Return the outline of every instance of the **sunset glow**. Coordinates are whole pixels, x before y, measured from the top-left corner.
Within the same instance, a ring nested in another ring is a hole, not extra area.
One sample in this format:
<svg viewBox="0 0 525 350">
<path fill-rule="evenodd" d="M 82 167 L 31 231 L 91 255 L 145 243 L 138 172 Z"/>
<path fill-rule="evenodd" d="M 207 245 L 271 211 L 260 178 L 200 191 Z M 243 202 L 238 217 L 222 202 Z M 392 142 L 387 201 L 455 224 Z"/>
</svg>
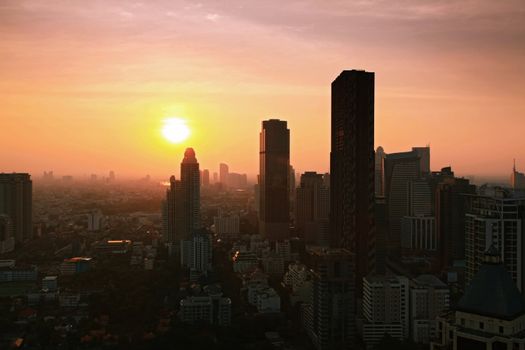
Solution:
<svg viewBox="0 0 525 350">
<path fill-rule="evenodd" d="M 179 143 L 186 140 L 190 135 L 190 130 L 187 125 L 185 120 L 178 118 L 169 118 L 164 121 L 164 125 L 162 129 L 162 134 L 169 142 L 174 143 Z"/>
</svg>

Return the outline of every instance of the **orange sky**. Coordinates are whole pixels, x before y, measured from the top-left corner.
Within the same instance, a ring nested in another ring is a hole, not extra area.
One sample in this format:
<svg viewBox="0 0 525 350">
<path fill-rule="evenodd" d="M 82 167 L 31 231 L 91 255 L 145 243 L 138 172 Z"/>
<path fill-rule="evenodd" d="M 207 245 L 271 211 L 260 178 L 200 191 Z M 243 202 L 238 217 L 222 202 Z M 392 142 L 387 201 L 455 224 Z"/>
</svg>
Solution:
<svg viewBox="0 0 525 350">
<path fill-rule="evenodd" d="M 272 117 L 288 120 L 291 131 L 292 163 L 299 171 L 310 170 L 325 171 L 329 168 L 330 84 L 342 69 L 364 69 L 376 72 L 376 145 L 382 145 L 388 153 L 431 143 L 433 169 L 451 164 L 458 174 L 508 175 L 514 157 L 525 171 L 525 3 L 521 0 L 439 1 L 401 0 L 368 1 L 330 0 L 284 1 L 270 0 L 194 1 L 133 1 L 1 0 L 0 11 L 0 171 L 27 171 L 39 176 L 43 170 L 54 170 L 56 174 L 106 174 L 111 169 L 121 176 L 165 176 L 177 172 L 184 146 L 194 146 L 201 167 L 217 171 L 219 161 L 228 162 L 232 171 L 254 174 L 258 171 L 258 136 L 261 120 Z M 161 139 L 162 120 L 172 115 L 187 119 L 194 135 L 185 143 L 174 146 Z"/>
</svg>

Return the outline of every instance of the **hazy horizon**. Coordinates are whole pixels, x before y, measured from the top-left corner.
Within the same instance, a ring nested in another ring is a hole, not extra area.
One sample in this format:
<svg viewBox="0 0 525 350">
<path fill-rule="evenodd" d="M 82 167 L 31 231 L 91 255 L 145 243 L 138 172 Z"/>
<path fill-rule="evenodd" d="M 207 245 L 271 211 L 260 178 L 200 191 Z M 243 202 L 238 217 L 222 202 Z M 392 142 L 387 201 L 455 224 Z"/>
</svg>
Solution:
<svg viewBox="0 0 525 350">
<path fill-rule="evenodd" d="M 291 133 L 291 162 L 299 173 L 308 170 L 326 172 L 329 168 L 330 120 L 330 84 L 343 69 L 363 69 L 376 72 L 376 99 L 375 110 L 376 144 L 390 153 L 430 144 L 433 171 L 450 165 L 459 176 L 510 176 L 514 157 L 520 170 L 525 170 L 525 117 L 525 68 L 522 63 L 525 59 L 525 12 L 518 0 L 505 2 L 480 1 L 425 3 L 414 0 L 356 2 L 336 1 L 328 3 L 313 0 L 281 2 L 237 1 L 220 2 L 166 1 L 139 2 L 117 1 L 58 1 L 6 0 L 0 4 L 0 52 L 2 56 L 0 94 L 2 130 L 0 172 L 28 172 L 39 178 L 43 171 L 53 170 L 57 175 L 106 174 L 112 169 L 121 177 L 137 177 L 149 174 L 157 179 L 179 174 L 179 166 L 185 147 L 194 147 L 202 169 L 217 171 L 219 162 L 227 162 L 232 172 L 249 173 L 251 180 L 258 171 L 259 133 L 262 119 L 275 118 L 287 120 Z M 164 119 L 175 116 L 185 119 L 193 134 L 184 142 L 174 145 L 163 139 L 160 131 Z"/>
</svg>

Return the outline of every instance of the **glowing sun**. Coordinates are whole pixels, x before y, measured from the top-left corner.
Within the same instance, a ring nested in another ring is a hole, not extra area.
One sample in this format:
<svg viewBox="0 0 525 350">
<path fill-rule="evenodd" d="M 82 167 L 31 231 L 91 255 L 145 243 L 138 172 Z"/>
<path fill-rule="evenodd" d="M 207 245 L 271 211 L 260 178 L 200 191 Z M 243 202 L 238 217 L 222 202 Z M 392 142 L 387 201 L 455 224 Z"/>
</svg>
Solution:
<svg viewBox="0 0 525 350">
<path fill-rule="evenodd" d="M 164 125 L 162 129 L 162 133 L 165 139 L 172 143 L 179 143 L 187 139 L 190 135 L 190 130 L 187 125 L 185 120 L 178 118 L 169 118 L 164 120 Z"/>
</svg>

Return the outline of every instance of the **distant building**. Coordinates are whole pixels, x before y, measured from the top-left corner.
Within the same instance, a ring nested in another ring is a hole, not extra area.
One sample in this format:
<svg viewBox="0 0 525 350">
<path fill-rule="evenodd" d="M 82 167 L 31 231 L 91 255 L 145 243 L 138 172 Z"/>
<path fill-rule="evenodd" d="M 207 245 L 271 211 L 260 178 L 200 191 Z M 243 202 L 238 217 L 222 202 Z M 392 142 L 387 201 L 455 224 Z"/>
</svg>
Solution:
<svg viewBox="0 0 525 350">
<path fill-rule="evenodd" d="M 259 186 L 260 184 L 259 230 L 260 234 L 271 241 L 281 240 L 289 237 L 290 213 L 289 187 L 290 157 L 290 131 L 287 127 L 287 122 L 275 119 L 271 119 L 262 122 L 262 130 L 260 134 L 260 163 Z"/>
<path fill-rule="evenodd" d="M 87 227 L 88 231 L 99 231 L 103 228 L 104 222 L 104 217 L 100 210 L 96 210 L 98 211 L 94 211 L 87 214 Z"/>
<path fill-rule="evenodd" d="M 56 276 L 47 276 L 42 279 L 42 290 L 50 292 L 53 292 L 57 290 L 58 288 L 58 277 Z"/>
<path fill-rule="evenodd" d="M 74 275 L 80 273 L 85 272 L 89 270 L 91 266 L 91 258 L 85 257 L 76 257 L 72 258 L 65 259 L 62 263 L 60 267 L 60 275 Z"/>
<path fill-rule="evenodd" d="M 430 148 L 431 147 L 428 146 L 424 147 L 413 147 L 411 150 L 417 154 L 420 160 L 420 170 L 422 175 L 427 175 L 431 173 L 430 166 Z"/>
<path fill-rule="evenodd" d="M 14 250 L 15 246 L 15 240 L 13 226 L 12 222 L 9 215 L 4 214 L 0 214 L 0 254 L 8 253 Z"/>
<path fill-rule="evenodd" d="M 400 257 L 402 232 L 402 219 L 410 214 L 407 201 L 407 196 L 409 189 L 409 185 L 411 181 L 417 180 L 421 177 L 420 160 L 420 156 L 414 151 L 408 152 L 387 154 L 385 160 L 385 191 L 388 226 L 388 240 L 389 246 L 388 248 L 389 256 Z"/>
<path fill-rule="evenodd" d="M 512 170 L 512 172 L 510 182 L 511 180 L 511 185 L 512 189 L 517 190 L 525 190 L 525 174 L 517 171 L 516 168 L 516 164 L 514 160 L 513 172 Z"/>
<path fill-rule="evenodd" d="M 227 186 L 233 189 L 245 189 L 247 186 L 248 181 L 247 178 L 247 174 L 229 173 L 227 179 Z"/>
<path fill-rule="evenodd" d="M 0 282 L 15 282 L 32 281 L 36 281 L 38 276 L 38 269 L 35 265 L 27 266 L 21 266 L 15 265 L 14 261 L 11 263 L 5 260 L 0 262 Z"/>
<path fill-rule="evenodd" d="M 96 252 L 100 254 L 125 254 L 131 251 L 132 247 L 132 240 L 105 240 L 103 241 L 99 241 L 94 243 L 93 247 Z"/>
<path fill-rule="evenodd" d="M 302 236 L 307 244 L 314 244 L 328 246 L 329 242 L 329 216 L 330 204 L 329 193 L 330 189 L 325 186 L 322 174 L 318 174 L 315 172 L 305 172 L 301 177 L 300 185 L 296 190 L 295 211 L 296 209 L 295 220 L 297 233 Z"/>
<path fill-rule="evenodd" d="M 493 246 L 488 249 L 480 266 L 465 293 L 458 303 L 454 312 L 439 317 L 436 338 L 431 344 L 431 350 L 453 350 L 457 349 L 482 350 L 490 349 L 497 350 L 503 350 L 510 349 L 521 350 L 525 349 L 525 300 L 515 284 L 511 276 L 500 259 L 498 249 Z"/>
<path fill-rule="evenodd" d="M 210 173 L 208 169 L 204 169 L 202 172 L 201 177 L 201 185 L 205 187 L 208 187 L 210 184 Z"/>
<path fill-rule="evenodd" d="M 194 233 L 192 241 L 192 248 L 189 268 L 194 274 L 199 275 L 206 275 L 212 268 L 212 236 L 208 232 L 204 231 Z"/>
<path fill-rule="evenodd" d="M 354 253 L 355 263 L 354 285 L 357 289 L 358 296 L 362 295 L 362 278 L 375 270 L 375 236 L 374 217 L 375 180 L 374 122 L 375 73 L 356 70 L 345 70 L 332 82 L 331 91 L 331 144 L 330 167 L 330 241 L 331 247 L 347 249 Z"/>
<path fill-rule="evenodd" d="M 13 234 L 17 245 L 31 238 L 33 234 L 32 219 L 32 182 L 29 174 L 23 173 L 0 173 L 0 214 L 8 215 L 12 225 Z"/>
<path fill-rule="evenodd" d="M 380 197 L 384 197 L 385 193 L 384 182 L 384 163 L 386 155 L 383 147 L 379 146 L 376 150 L 375 155 L 375 195 Z"/>
<path fill-rule="evenodd" d="M 228 164 L 222 163 L 219 166 L 219 180 L 221 184 L 225 187 L 228 186 L 229 168 Z"/>
<path fill-rule="evenodd" d="M 205 286 L 203 292 L 199 295 L 186 297 L 180 301 L 180 306 L 179 317 L 182 322 L 190 324 L 201 323 L 203 322 L 224 327 L 230 326 L 231 322 L 231 299 L 223 296 L 220 286 L 216 285 Z"/>
<path fill-rule="evenodd" d="M 239 215 L 235 214 L 226 216 L 220 209 L 218 216 L 214 217 L 214 231 L 220 239 L 228 238 L 230 239 L 239 237 L 240 229 L 240 222 Z"/>
<path fill-rule="evenodd" d="M 380 342 L 387 333 L 391 337 L 401 340 L 409 337 L 409 282 L 408 278 L 401 276 L 395 276 L 375 275 L 365 277 L 364 281 L 363 314 L 364 321 L 362 333 L 364 341 L 368 348 L 372 347 Z"/>
</svg>

